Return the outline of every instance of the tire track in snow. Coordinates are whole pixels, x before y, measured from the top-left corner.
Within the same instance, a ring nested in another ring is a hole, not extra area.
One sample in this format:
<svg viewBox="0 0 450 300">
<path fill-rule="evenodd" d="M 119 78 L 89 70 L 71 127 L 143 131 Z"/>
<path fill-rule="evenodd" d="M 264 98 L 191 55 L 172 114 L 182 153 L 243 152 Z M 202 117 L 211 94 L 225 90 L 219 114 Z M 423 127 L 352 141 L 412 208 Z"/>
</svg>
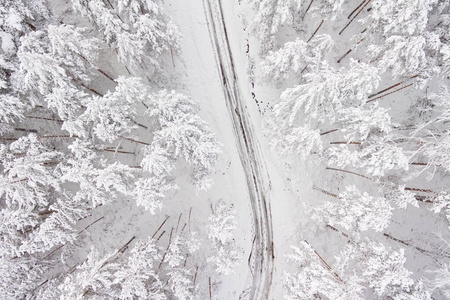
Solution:
<svg viewBox="0 0 450 300">
<path fill-rule="evenodd" d="M 203 0 L 204 7 L 212 44 L 215 51 L 216 62 L 223 85 L 223 90 L 229 112 L 232 119 L 235 138 L 238 145 L 239 156 L 245 172 L 253 216 L 254 233 L 255 235 L 249 260 L 252 282 L 249 292 L 249 299 L 268 299 L 272 282 L 274 253 L 272 224 L 271 219 L 269 197 L 266 192 L 270 190 L 270 181 L 259 146 L 243 102 L 239 86 L 239 80 L 236 73 L 231 49 L 228 38 L 227 31 L 222 11 L 221 0 Z"/>
</svg>

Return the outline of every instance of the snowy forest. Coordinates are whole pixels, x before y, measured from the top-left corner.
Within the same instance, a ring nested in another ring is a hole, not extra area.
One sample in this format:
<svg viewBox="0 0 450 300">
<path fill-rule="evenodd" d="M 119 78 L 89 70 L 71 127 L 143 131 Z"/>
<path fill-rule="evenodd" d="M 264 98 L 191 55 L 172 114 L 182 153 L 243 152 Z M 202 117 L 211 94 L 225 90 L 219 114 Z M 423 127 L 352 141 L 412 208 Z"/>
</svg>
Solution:
<svg viewBox="0 0 450 300">
<path fill-rule="evenodd" d="M 450 0 L 4 0 L 0 2 L 0 299 L 153 299 L 157 300 L 300 299 L 450 299 Z"/>
</svg>

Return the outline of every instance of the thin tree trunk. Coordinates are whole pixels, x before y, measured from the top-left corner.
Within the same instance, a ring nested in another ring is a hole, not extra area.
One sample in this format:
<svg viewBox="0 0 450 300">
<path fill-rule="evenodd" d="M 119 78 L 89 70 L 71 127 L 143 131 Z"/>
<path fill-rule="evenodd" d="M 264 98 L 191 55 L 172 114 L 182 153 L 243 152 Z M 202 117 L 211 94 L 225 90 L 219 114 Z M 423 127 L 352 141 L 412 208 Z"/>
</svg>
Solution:
<svg viewBox="0 0 450 300">
<path fill-rule="evenodd" d="M 24 178 L 22 179 L 13 181 L 8 183 L 9 184 L 13 184 L 26 181 L 30 179 L 28 178 Z"/>
<path fill-rule="evenodd" d="M 353 49 L 349 49 L 343 56 L 338 59 L 337 63 L 339 63 L 348 55 L 353 51 Z M 361 40 L 356 43 L 356 45 L 358 45 L 366 39 L 364 38 L 361 39 Z M 366 29 L 367 31 L 367 27 L 364 31 L 363 29 L 363 33 Z"/>
<path fill-rule="evenodd" d="M 405 190 L 411 191 L 415 191 L 419 192 L 428 193 L 437 194 L 433 191 L 428 189 L 415 188 L 409 187 L 405 187 Z"/>
<path fill-rule="evenodd" d="M 171 232 L 169 238 L 169 242 L 165 251 L 162 258 L 160 263 L 156 271 L 157 272 L 158 272 L 162 265 L 166 256 L 168 251 L 171 244 L 172 237 L 174 229 L 173 227 L 171 230 Z"/>
<path fill-rule="evenodd" d="M 125 151 L 110 149 L 103 149 L 103 151 L 115 153 L 126 154 L 130 154 L 135 155 L 135 153 L 133 152 Z"/>
<path fill-rule="evenodd" d="M 166 232 L 165 229 L 155 241 L 156 244 L 165 233 Z"/>
<path fill-rule="evenodd" d="M 89 228 L 101 220 L 104 219 L 104 216 L 103 216 L 99 218 L 84 228 L 79 232 L 78 233 L 78 234 L 82 234 L 81 233 Z"/>
<path fill-rule="evenodd" d="M 126 244 L 119 249 L 118 253 L 122 253 L 121 254 L 125 252 L 128 248 L 128 247 L 132 241 L 137 237 L 133 236 Z"/>
<path fill-rule="evenodd" d="M 211 278 L 210 276 L 208 282 L 209 280 L 209 296 L 210 300 L 212 300 L 212 295 L 211 282 Z"/>
<path fill-rule="evenodd" d="M 352 49 L 349 49 L 346 53 L 337 60 L 337 63 L 340 63 L 346 56 L 352 52 Z"/>
<path fill-rule="evenodd" d="M 372 0 L 368 0 L 363 6 L 347 24 L 339 33 L 340 36 L 346 28 L 353 22 L 356 18 L 364 9 L 371 1 Z"/>
<path fill-rule="evenodd" d="M 49 118 L 34 116 L 26 116 L 26 118 L 38 119 L 50 121 L 54 121 L 57 122 L 62 123 L 65 121 L 57 119 Z"/>
<path fill-rule="evenodd" d="M 383 233 L 384 236 L 390 239 L 402 244 L 406 246 L 408 246 L 424 254 L 429 255 L 439 255 L 443 257 L 450 258 L 450 254 L 445 254 L 447 253 L 442 252 L 442 254 L 438 253 L 415 246 L 410 243 L 392 236 L 391 235 L 387 233 Z"/>
<path fill-rule="evenodd" d="M 348 15 L 348 19 L 350 19 L 353 14 L 368 0 L 364 0 Z"/>
<path fill-rule="evenodd" d="M 16 141 L 19 139 L 17 138 L 0 138 L 0 140 L 9 141 Z"/>
<path fill-rule="evenodd" d="M 373 179 L 364 175 L 354 172 L 342 169 L 333 168 L 327 167 L 326 170 L 330 170 L 342 172 L 355 175 L 369 180 L 374 181 Z"/>
<path fill-rule="evenodd" d="M 169 218 L 169 217 L 168 215 L 165 219 L 154 233 L 151 237 L 153 239 L 159 231 L 164 225 Z"/>
<path fill-rule="evenodd" d="M 384 97 L 392 94 L 402 90 L 409 87 L 413 85 L 413 83 L 410 84 L 401 88 L 395 90 L 389 93 L 379 96 L 368 101 L 365 103 L 371 103 L 369 102 L 375 101 Z"/>
<path fill-rule="evenodd" d="M 316 35 L 320 28 L 323 24 L 324 23 L 324 19 L 322 19 L 322 20 L 314 32 L 308 40 L 307 42 L 308 44 L 315 35 Z"/>
<path fill-rule="evenodd" d="M 107 78 L 113 82 L 117 84 L 117 83 L 112 76 L 106 73 L 106 72 L 99 68 L 96 69 L 96 70 Z"/>
<path fill-rule="evenodd" d="M 338 229 L 328 224 L 327 223 L 326 227 L 332 229 L 332 230 L 337 232 L 339 233 L 348 239 L 351 240 L 349 236 L 345 233 Z"/>
<path fill-rule="evenodd" d="M 136 125 L 138 125 L 140 127 L 145 128 L 143 129 L 148 129 L 148 127 L 140 123 L 139 123 L 133 119 L 131 118 L 129 118 L 130 121 Z"/>
<path fill-rule="evenodd" d="M 390 87 L 384 89 L 380 91 L 375 93 L 368 96 L 368 99 L 372 98 L 381 94 L 402 84 L 406 82 L 404 81 L 402 81 L 390 86 Z"/>
<path fill-rule="evenodd" d="M 14 130 L 24 132 L 38 133 L 38 130 L 34 129 L 20 128 L 14 128 Z"/>
<path fill-rule="evenodd" d="M 196 271 L 194 275 L 193 284 L 194 288 L 195 287 L 197 276 L 198 271 L 199 267 L 197 265 L 196 267 Z"/>
<path fill-rule="evenodd" d="M 317 251 L 313 248 L 313 250 L 316 255 L 319 259 L 325 266 L 333 275 L 338 281 L 343 282 L 343 281 L 337 273 L 333 271 L 332 270 L 331 266 L 325 261 Z M 305 239 L 304 241 L 310 246 L 311 246 Z"/>
<path fill-rule="evenodd" d="M 182 215 L 182 213 L 180 213 L 177 224 L 175 232 L 178 232 L 178 230 L 180 222 Z"/>
<path fill-rule="evenodd" d="M 190 233 L 191 231 L 191 226 L 190 228 L 191 218 L 192 206 L 189 211 L 188 222 L 188 229 Z"/>
<path fill-rule="evenodd" d="M 305 12 L 302 17 L 302 19 L 303 21 L 307 13 L 310 9 L 314 1 L 315 0 L 311 0 Z"/>
<path fill-rule="evenodd" d="M 363 143 L 359 142 L 352 142 L 340 141 L 336 141 L 334 142 L 330 142 L 330 144 L 343 144 L 356 145 L 360 145 Z"/>
<path fill-rule="evenodd" d="M 125 137 L 121 135 L 119 135 L 119 138 L 121 138 L 132 142 L 141 144 L 149 146 L 150 144 L 145 142 L 139 141 L 131 138 Z"/>
<path fill-rule="evenodd" d="M 86 89 L 90 91 L 96 95 L 101 97 L 105 96 L 104 95 L 94 89 L 89 87 L 82 83 L 78 83 L 81 84 L 79 85 Z"/>
<path fill-rule="evenodd" d="M 329 130 L 319 134 L 322 135 L 320 136 L 326 135 L 330 133 L 338 131 L 340 129 L 331 129 L 333 130 Z"/>
<path fill-rule="evenodd" d="M 322 189 L 315 186 L 313 186 L 313 189 L 321 192 L 327 195 L 335 198 L 339 198 L 338 195 Z"/>
<path fill-rule="evenodd" d="M 47 135 L 43 136 L 39 136 L 38 138 L 42 139 L 53 138 L 79 138 L 78 136 L 74 135 L 70 136 L 72 135 Z"/>
</svg>

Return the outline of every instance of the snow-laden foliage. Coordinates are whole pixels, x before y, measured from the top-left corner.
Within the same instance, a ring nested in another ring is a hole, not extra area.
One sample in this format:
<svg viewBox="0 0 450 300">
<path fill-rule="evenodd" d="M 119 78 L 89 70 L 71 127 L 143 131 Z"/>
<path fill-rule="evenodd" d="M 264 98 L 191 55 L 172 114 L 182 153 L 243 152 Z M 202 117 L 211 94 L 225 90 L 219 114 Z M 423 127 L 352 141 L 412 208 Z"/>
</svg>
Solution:
<svg viewBox="0 0 450 300">
<path fill-rule="evenodd" d="M 400 185 L 393 188 L 388 188 L 388 190 L 385 196 L 388 201 L 392 201 L 397 207 L 401 208 L 406 209 L 408 204 L 412 205 L 416 207 L 419 207 L 418 202 L 416 198 L 414 193 L 410 191 L 405 189 L 405 185 Z"/>
<path fill-rule="evenodd" d="M 437 196 L 437 197 L 433 199 L 433 205 L 431 209 L 434 213 L 439 213 L 443 212 L 447 220 L 450 222 L 450 191 L 446 190 L 442 190 Z"/>
<path fill-rule="evenodd" d="M 117 51 L 118 59 L 122 62 L 135 68 L 142 67 L 143 63 L 149 66 L 154 71 L 160 71 L 162 61 L 165 55 L 174 55 L 180 51 L 180 43 L 181 37 L 177 27 L 165 12 L 161 1 L 157 0 L 126 0 L 110 1 L 108 4 L 100 0 L 85 1 L 79 0 L 72 0 L 74 8 L 98 27 L 106 41 L 113 50 Z"/>
<path fill-rule="evenodd" d="M 431 289 L 435 290 L 438 289 L 442 289 L 443 295 L 448 298 L 450 298 L 450 265 L 446 264 L 442 267 L 442 268 L 430 271 L 429 271 L 432 275 L 433 273 L 433 278 L 429 284 L 431 288 Z"/>
<path fill-rule="evenodd" d="M 320 130 L 310 130 L 308 125 L 300 127 L 294 127 L 289 133 L 289 131 L 284 134 L 285 135 L 281 134 L 281 138 L 275 139 L 272 145 L 278 149 L 281 149 L 282 152 L 287 155 L 299 155 L 301 159 L 305 159 L 309 156 L 314 152 L 318 151 L 322 151 L 323 147 L 322 142 L 320 138 Z"/>
<path fill-rule="evenodd" d="M 342 127 L 342 132 L 344 132 L 344 136 L 347 141 L 363 141 L 367 139 L 370 134 L 377 133 L 384 135 L 389 134 L 392 130 L 391 118 L 387 109 L 380 107 L 376 103 L 369 106 L 367 109 L 362 107 L 349 107 L 340 110 L 338 120 Z"/>
<path fill-rule="evenodd" d="M 298 272 L 294 274 L 286 272 L 284 274 L 282 282 L 285 293 L 285 299 L 289 300 L 300 299 L 314 299 L 317 297 L 326 297 L 326 299 L 363 299 L 364 288 L 361 284 L 362 280 L 358 275 L 352 272 L 348 263 L 339 265 L 340 272 L 323 263 L 322 259 L 314 249 L 304 240 L 299 247 L 293 246 L 291 248 L 293 252 L 286 254 L 286 258 L 289 263 L 293 264 L 299 268 Z M 355 253 L 347 253 L 352 259 Z"/>
<path fill-rule="evenodd" d="M 322 257 L 307 241 L 301 242 L 300 247 L 292 247 L 292 252 L 286 255 L 287 260 L 298 267 L 298 272 L 294 274 L 286 272 L 283 279 L 283 284 L 286 299 L 314 299 L 318 296 L 328 299 L 364 299 L 371 297 L 394 299 L 431 299 L 430 293 L 420 280 L 415 280 L 410 277 L 412 273 L 404 267 L 405 258 L 403 249 L 395 250 L 369 239 L 364 239 L 347 244 L 333 260 Z"/>
<path fill-rule="evenodd" d="M 383 177 L 388 171 L 395 170 L 409 170 L 409 158 L 403 149 L 395 144 L 385 142 L 377 138 L 375 141 L 367 143 L 367 146 L 362 147 L 362 149 L 350 150 L 349 147 L 355 147 L 353 146 L 342 145 L 329 147 L 325 152 L 325 156 L 330 164 L 336 165 L 340 167 L 351 166 L 358 168 L 363 168 L 367 174 L 376 177 Z"/>
<path fill-rule="evenodd" d="M 294 42 L 287 42 L 282 48 L 275 52 L 271 51 L 266 55 L 262 64 L 262 71 L 264 76 L 269 80 L 278 83 L 280 83 L 293 75 L 300 76 L 309 65 L 317 65 L 322 60 L 324 55 L 331 49 L 334 43 L 331 36 L 324 34 L 315 36 L 309 43 L 297 38 Z"/>
<path fill-rule="evenodd" d="M 114 275 L 114 284 L 120 285 L 119 299 L 127 299 L 136 298 L 162 300 L 167 299 L 162 290 L 163 285 L 155 269 L 160 256 L 153 240 L 151 239 L 147 239 L 145 240 L 139 240 L 133 248 L 126 264 L 121 267 Z"/>
<path fill-rule="evenodd" d="M 234 237 L 234 231 L 237 227 L 237 223 L 235 219 L 237 215 L 232 206 L 230 207 L 222 200 L 221 200 L 212 206 L 213 212 L 209 217 L 209 224 L 208 228 L 209 230 L 208 237 L 213 247 L 213 253 L 208 259 L 208 261 L 213 262 L 218 273 L 227 275 L 233 273 L 236 265 L 239 264 L 242 258 L 240 251 L 236 248 Z"/>
<path fill-rule="evenodd" d="M 89 81 L 89 75 L 92 70 L 92 64 L 96 57 L 98 49 L 98 41 L 93 38 L 86 38 L 83 34 L 84 30 L 70 26 L 61 25 L 59 26 L 48 26 L 47 31 L 36 31 L 22 37 L 18 55 L 20 66 L 15 78 L 17 89 L 25 93 L 32 93 L 29 99 L 32 105 L 45 104 L 57 113 L 64 120 L 76 118 L 82 108 L 83 102 L 89 95 L 84 90 Z"/>
<path fill-rule="evenodd" d="M 293 87 L 286 90 L 281 94 L 280 101 L 274 108 L 275 116 L 284 121 L 284 126 L 291 126 L 297 122 L 300 114 L 306 119 L 306 124 L 316 120 L 320 123 L 328 121 L 334 121 L 341 109 L 354 105 L 361 105 L 365 103 L 367 95 L 377 87 L 380 79 L 377 72 L 377 69 L 365 64 L 352 61 L 349 68 L 336 70 L 323 60 L 318 65 L 313 67 L 311 71 L 303 76 L 304 80 L 302 84 Z"/>
<path fill-rule="evenodd" d="M 261 52 L 265 53 L 276 45 L 276 40 L 275 35 L 283 24 L 294 24 L 298 23 L 302 15 L 301 12 L 304 5 L 304 1 L 296 0 L 261 0 L 263 1 L 252 0 L 246 1 L 251 5 L 256 12 L 256 14 L 250 25 L 251 30 L 253 31 L 262 42 Z"/>
<path fill-rule="evenodd" d="M 345 191 L 339 194 L 338 198 L 332 202 L 328 202 L 314 210 L 317 217 L 325 219 L 328 224 L 340 226 L 351 232 L 365 231 L 366 230 L 372 229 L 376 231 L 381 231 L 389 225 L 392 215 L 392 211 L 393 209 L 384 197 L 374 197 L 365 192 L 360 192 L 355 185 L 347 186 Z"/>
<path fill-rule="evenodd" d="M 100 139 L 107 142 L 112 142 L 120 136 L 128 133 L 137 128 L 133 120 L 137 115 L 137 106 L 145 100 L 146 96 L 143 90 L 145 87 L 140 79 L 135 77 L 127 78 L 121 76 L 116 80 L 117 84 L 114 92 L 109 92 L 102 97 L 94 96 L 91 101 L 87 102 L 85 111 L 77 118 L 76 122 L 79 128 L 87 127 L 84 124 L 94 124 L 93 127 L 94 134 Z M 86 128 L 85 132 L 81 131 L 70 133 L 81 135 L 86 138 L 88 133 Z"/>
<path fill-rule="evenodd" d="M 73 199 L 78 202 L 83 201 L 89 203 L 90 207 L 95 207 L 113 202 L 114 200 L 123 195 L 130 195 L 134 188 L 135 170 L 125 165 L 118 162 L 108 164 L 105 158 L 101 157 L 95 150 L 94 146 L 88 142 L 80 141 L 76 140 L 69 148 L 72 152 L 73 157 L 69 158 L 66 165 L 62 167 L 63 176 L 60 178 L 65 182 L 76 183 L 79 187 Z"/>
<path fill-rule="evenodd" d="M 147 104 L 147 114 L 155 124 L 156 128 L 153 141 L 151 145 L 146 147 L 146 155 L 141 164 L 143 168 L 155 174 L 162 173 L 169 175 L 172 168 L 171 164 L 166 164 L 171 160 L 175 161 L 181 157 L 192 166 L 192 178 L 198 190 L 205 190 L 210 188 L 211 184 L 208 174 L 212 172 L 215 163 L 220 152 L 220 145 L 217 141 L 214 134 L 210 129 L 206 122 L 197 115 L 198 109 L 197 104 L 188 97 L 171 90 L 171 92 L 163 90 L 158 93 L 150 95 Z"/>
</svg>

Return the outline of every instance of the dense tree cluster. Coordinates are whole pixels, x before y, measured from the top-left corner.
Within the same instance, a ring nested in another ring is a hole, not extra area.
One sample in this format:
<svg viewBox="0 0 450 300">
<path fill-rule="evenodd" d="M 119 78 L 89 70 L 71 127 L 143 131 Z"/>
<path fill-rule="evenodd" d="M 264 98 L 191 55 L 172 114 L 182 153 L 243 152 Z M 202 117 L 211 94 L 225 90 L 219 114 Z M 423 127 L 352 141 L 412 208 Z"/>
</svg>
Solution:
<svg viewBox="0 0 450 300">
<path fill-rule="evenodd" d="M 138 241 L 129 255 L 125 256 L 122 250 L 107 254 L 92 249 L 86 260 L 70 273 L 64 261 L 52 258 L 53 253 L 76 242 L 80 235 L 78 222 L 92 215 L 93 209 L 125 199 L 133 199 L 152 215 L 163 206 L 162 199 L 177 188 L 177 164 L 183 162 L 190 167 L 192 184 L 199 190 L 210 189 L 212 182 L 209 177 L 220 152 L 220 146 L 208 124 L 198 115 L 199 107 L 190 97 L 173 90 L 161 89 L 156 83 L 142 79 L 139 74 L 160 77 L 166 60 L 180 51 L 180 32 L 165 12 L 160 0 L 73 1 L 73 20 L 81 20 L 85 16 L 96 31 L 73 24 L 64 24 L 40 0 L 19 0 L 15 1 L 0 1 L 0 36 L 1 40 L 0 63 L 0 267 L 1 271 L 0 294 L 5 299 L 36 297 L 40 299 L 77 299 L 83 297 L 102 298 L 191 299 L 194 292 L 193 270 L 185 268 L 187 253 L 196 249 L 194 240 L 174 232 L 165 255 L 152 239 Z M 109 51 L 130 70 L 129 76 L 110 75 L 99 67 L 99 54 Z M 120 158 L 132 154 L 138 165 L 129 165 L 130 160 Z"/>
<path fill-rule="evenodd" d="M 449 15 L 450 5 L 447 1 L 430 0 L 394 1 L 385 0 L 343 1 L 314 0 L 310 1 L 249 0 L 245 3 L 254 10 L 254 15 L 247 19 L 249 27 L 260 43 L 261 71 L 260 80 L 272 82 L 280 92 L 280 96 L 272 100 L 273 109 L 267 121 L 268 134 L 274 147 L 288 158 L 287 165 L 303 166 L 301 162 L 314 162 L 321 165 L 327 174 L 336 173 L 345 177 L 346 187 L 334 182 L 329 184 L 324 180 L 313 187 L 325 197 L 321 204 L 314 203 L 308 210 L 329 229 L 333 228 L 349 238 L 357 250 L 339 254 L 348 256 L 348 269 L 342 266 L 326 266 L 309 244 L 303 245 L 305 249 L 296 248 L 295 261 L 299 262 L 299 273 L 285 276 L 286 299 L 360 299 L 366 297 L 369 289 L 378 297 L 390 299 L 430 299 L 433 290 L 440 296 L 448 292 L 448 286 L 438 283 L 446 270 L 438 267 L 435 283 L 413 283 L 403 265 L 405 258 L 402 250 L 389 250 L 384 244 L 387 237 L 403 246 L 412 246 L 384 233 L 394 219 L 397 223 L 405 221 L 396 219 L 396 209 L 427 210 L 439 214 L 428 218 L 429 225 L 449 217 L 448 176 L 449 131 L 448 108 L 450 101 L 448 74 L 450 63 Z M 430 253 L 442 267 L 445 263 L 445 257 L 436 252 Z M 372 242 L 361 242 L 367 231 L 369 236 L 378 238 Z M 359 252 L 376 251 L 377 257 L 362 256 Z M 441 243 L 438 239 L 431 238 L 427 243 Z M 358 271 L 353 267 L 364 257 Z M 430 278 L 430 272 L 416 275 Z M 329 189 L 319 185 L 338 188 L 339 192 Z M 400 274 L 388 274 L 392 268 Z M 448 236 L 447 232 L 430 234 L 436 234 Z"/>
</svg>

